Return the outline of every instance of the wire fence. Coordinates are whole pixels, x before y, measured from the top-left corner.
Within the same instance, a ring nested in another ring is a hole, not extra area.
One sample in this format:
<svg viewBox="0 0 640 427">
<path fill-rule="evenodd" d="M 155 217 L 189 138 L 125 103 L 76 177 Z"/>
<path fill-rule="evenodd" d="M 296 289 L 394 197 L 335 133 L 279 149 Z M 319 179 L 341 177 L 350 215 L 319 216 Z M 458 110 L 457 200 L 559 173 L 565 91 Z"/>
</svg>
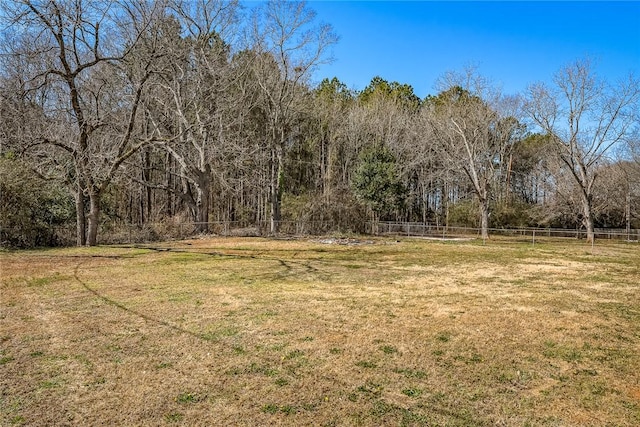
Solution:
<svg viewBox="0 0 640 427">
<path fill-rule="evenodd" d="M 399 235 L 445 238 L 460 237 L 481 237 L 481 228 L 449 226 L 414 222 L 368 222 L 367 227 L 367 233 L 375 235 Z M 588 236 L 585 229 L 536 228 L 532 227 L 524 227 L 520 228 L 488 228 L 489 235 L 499 236 L 524 237 L 534 242 L 544 237 L 584 239 Z M 596 228 L 595 233 L 595 240 L 620 240 L 632 242 L 640 242 L 640 229 L 608 229 Z"/>
<path fill-rule="evenodd" d="M 332 221 L 281 221 L 277 223 L 277 233 L 272 233 L 270 222 L 230 221 L 213 221 L 204 223 L 167 221 L 142 224 L 108 223 L 101 225 L 98 235 L 98 244 L 123 244 L 185 239 L 209 235 L 247 237 L 270 236 L 320 236 L 334 234 L 360 234 L 378 236 L 408 236 L 444 239 L 463 238 L 481 238 L 481 229 L 472 227 L 446 226 L 435 224 L 416 222 L 367 222 L 348 229 L 341 228 Z M 580 229 L 538 228 L 527 227 L 523 228 L 489 228 L 489 236 L 505 236 L 529 240 L 534 244 L 546 238 L 563 238 L 586 239 L 586 230 Z M 595 229 L 595 241 L 610 240 L 640 242 L 640 229 Z M 51 237 L 46 245 L 72 246 L 76 244 L 76 230 L 74 226 L 53 227 Z"/>
<path fill-rule="evenodd" d="M 167 221 L 141 224 L 109 223 L 101 225 L 98 232 L 98 244 L 107 244 L 141 243 L 168 240 L 176 240 L 208 235 L 246 237 L 271 236 L 275 235 L 318 236 L 336 233 L 365 233 L 364 225 L 360 228 L 346 229 L 340 228 L 332 221 L 279 221 L 276 225 L 277 233 L 271 233 L 271 223 L 267 221 L 256 222 L 242 221 L 180 222 Z M 65 246 L 74 245 L 76 241 L 76 230 L 74 226 L 54 227 L 55 240 L 57 244 Z"/>
</svg>

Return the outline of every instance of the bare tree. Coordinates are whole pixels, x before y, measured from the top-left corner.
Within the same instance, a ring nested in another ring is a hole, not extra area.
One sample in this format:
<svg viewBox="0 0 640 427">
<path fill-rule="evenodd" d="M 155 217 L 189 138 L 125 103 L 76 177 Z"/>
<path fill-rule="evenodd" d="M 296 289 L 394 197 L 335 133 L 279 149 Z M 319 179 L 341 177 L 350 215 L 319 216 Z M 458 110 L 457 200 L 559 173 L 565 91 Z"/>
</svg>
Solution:
<svg viewBox="0 0 640 427">
<path fill-rule="evenodd" d="M 633 162 L 626 160 L 617 160 L 600 166 L 598 173 L 600 177 L 594 185 L 594 197 L 593 204 L 594 220 L 601 226 L 606 227 L 625 228 L 629 234 L 634 222 L 638 217 L 638 203 L 640 196 L 640 169 L 636 168 Z"/>
<path fill-rule="evenodd" d="M 317 151 L 318 175 L 316 187 L 328 203 L 331 194 L 340 181 L 339 158 L 345 142 L 344 129 L 347 116 L 353 100 L 353 94 L 349 91 L 344 83 L 340 82 L 336 77 L 331 80 L 325 78 L 315 90 L 313 100 L 313 111 L 311 115 L 314 128 L 312 137 Z"/>
<path fill-rule="evenodd" d="M 269 174 L 270 178 L 270 231 L 276 234 L 280 215 L 280 209 L 284 171 L 284 161 L 288 143 L 295 133 L 294 124 L 298 117 L 300 106 L 297 102 L 301 94 L 308 90 L 306 84 L 317 66 L 326 61 L 328 48 L 338 40 L 329 25 L 314 26 L 315 13 L 307 7 L 306 3 L 277 0 L 270 1 L 258 8 L 254 14 L 250 37 L 251 49 L 255 54 L 253 72 L 261 93 L 261 104 L 265 118 L 264 148 L 270 152 Z"/>
<path fill-rule="evenodd" d="M 490 201 L 492 196 L 492 187 L 495 183 L 496 177 L 506 152 L 510 147 L 521 128 L 517 120 L 517 99 L 505 97 L 472 69 L 468 69 L 463 73 L 447 73 L 439 83 L 443 90 L 439 95 L 428 100 L 424 113 L 428 115 L 440 154 L 444 160 L 443 164 L 448 165 L 454 172 L 461 171 L 467 178 L 479 203 L 481 232 L 483 239 L 488 238 Z"/>
<path fill-rule="evenodd" d="M 230 74 L 229 56 L 231 47 L 223 40 L 223 36 L 229 34 L 236 19 L 237 2 L 201 1 L 196 3 L 179 1 L 171 4 L 173 15 L 165 19 L 162 43 L 165 54 L 163 58 L 163 69 L 150 84 L 147 111 L 153 127 L 164 137 L 155 143 L 170 154 L 179 165 L 179 177 L 183 186 L 178 196 L 187 204 L 199 232 L 207 231 L 211 201 L 211 187 L 216 167 L 222 169 L 222 162 L 216 165 L 216 160 L 225 156 L 225 144 L 232 115 L 226 113 L 230 99 L 227 92 L 233 78 Z"/>
<path fill-rule="evenodd" d="M 640 83 L 632 76 L 620 81 L 615 86 L 597 78 L 589 60 L 579 60 L 561 69 L 555 76 L 551 86 L 543 83 L 538 83 L 529 87 L 527 96 L 526 109 L 529 116 L 550 137 L 557 156 L 569 171 L 580 193 L 582 212 L 582 221 L 587 233 L 587 240 L 591 243 L 594 239 L 594 217 L 593 212 L 594 184 L 598 176 L 598 166 L 613 149 L 628 140 L 633 134 L 634 118 L 632 114 L 640 98 Z"/>
<path fill-rule="evenodd" d="M 163 4 L 136 2 L 81 2 L 20 0 L 5 3 L 2 12 L 2 19 L 10 25 L 12 34 L 19 42 L 8 46 L 6 54 L 17 62 L 24 64 L 25 92 L 39 91 L 42 95 L 41 104 L 47 119 L 55 125 L 31 135 L 27 145 L 33 146 L 49 145 L 65 153 L 72 161 L 76 193 L 77 223 L 77 244 L 96 245 L 101 209 L 101 198 L 122 164 L 147 142 L 138 139 L 136 133 L 136 121 L 144 87 L 153 70 L 153 63 L 162 53 L 151 50 L 149 55 L 128 66 L 126 61 L 143 34 L 153 33 L 153 22 Z M 89 208 L 85 231 L 85 197 L 89 199 Z"/>
</svg>

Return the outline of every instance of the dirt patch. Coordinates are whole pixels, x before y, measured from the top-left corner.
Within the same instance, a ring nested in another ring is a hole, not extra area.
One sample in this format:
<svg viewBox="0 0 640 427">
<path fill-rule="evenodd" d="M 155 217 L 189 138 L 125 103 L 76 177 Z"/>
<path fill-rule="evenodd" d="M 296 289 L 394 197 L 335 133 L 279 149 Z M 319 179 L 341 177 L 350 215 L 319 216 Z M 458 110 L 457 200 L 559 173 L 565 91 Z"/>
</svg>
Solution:
<svg viewBox="0 0 640 427">
<path fill-rule="evenodd" d="M 365 240 L 350 238 L 324 238 L 322 239 L 318 239 L 310 240 L 313 242 L 328 245 L 356 246 L 367 245 L 371 245 L 375 243 L 374 241 L 370 240 Z"/>
<path fill-rule="evenodd" d="M 415 239 L 427 240 L 438 241 L 464 242 L 476 240 L 476 238 L 466 237 L 443 236 L 408 236 L 408 238 Z"/>
</svg>

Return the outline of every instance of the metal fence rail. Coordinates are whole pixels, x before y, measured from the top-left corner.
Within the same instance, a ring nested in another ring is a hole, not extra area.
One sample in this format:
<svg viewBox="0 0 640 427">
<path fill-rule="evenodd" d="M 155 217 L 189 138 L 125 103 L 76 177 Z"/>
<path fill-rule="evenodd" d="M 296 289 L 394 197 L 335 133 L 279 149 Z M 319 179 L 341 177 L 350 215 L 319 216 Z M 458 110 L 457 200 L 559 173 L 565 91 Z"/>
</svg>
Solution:
<svg viewBox="0 0 640 427">
<path fill-rule="evenodd" d="M 425 223 L 413 222 L 368 222 L 367 227 L 367 233 L 375 235 L 395 235 L 441 237 L 445 238 L 455 236 L 481 236 L 481 228 L 448 226 Z M 544 237 L 558 237 L 582 239 L 586 237 L 586 229 L 569 229 L 525 227 L 523 228 L 488 228 L 489 235 L 506 236 L 517 236 L 530 237 L 534 239 Z M 599 228 L 595 230 L 595 240 L 613 240 L 640 241 L 640 229 L 603 229 Z"/>
<path fill-rule="evenodd" d="M 184 239 L 204 235 L 233 236 L 244 237 L 272 235 L 269 221 L 254 222 L 244 221 L 177 222 L 167 221 L 142 224 L 108 223 L 101 225 L 98 234 L 98 244 L 107 244 L 139 243 L 166 240 Z M 365 229 L 340 229 L 333 221 L 278 221 L 277 226 L 279 235 L 319 236 L 334 233 L 363 233 Z M 75 227 L 70 226 L 54 227 L 55 240 L 58 244 L 69 246 L 74 245 L 76 240 Z"/>
<path fill-rule="evenodd" d="M 98 244 L 111 244 L 138 243 L 191 238 L 201 235 L 236 236 L 271 236 L 269 222 L 228 221 L 213 221 L 205 223 L 184 222 L 183 223 L 169 221 L 143 224 L 104 224 L 98 232 Z M 315 236 L 348 233 L 373 235 L 416 236 L 444 238 L 463 237 L 480 238 L 481 232 L 480 228 L 449 226 L 417 222 L 367 222 L 350 229 L 340 229 L 333 221 L 279 221 L 277 235 Z M 586 231 L 582 229 L 530 228 L 489 228 L 489 234 L 493 236 L 505 236 L 525 238 L 534 242 L 544 238 L 567 238 L 582 239 L 586 238 Z M 615 240 L 633 242 L 640 242 L 640 229 L 595 229 L 596 240 Z M 57 227 L 54 230 L 57 245 L 75 245 L 75 226 Z"/>
</svg>

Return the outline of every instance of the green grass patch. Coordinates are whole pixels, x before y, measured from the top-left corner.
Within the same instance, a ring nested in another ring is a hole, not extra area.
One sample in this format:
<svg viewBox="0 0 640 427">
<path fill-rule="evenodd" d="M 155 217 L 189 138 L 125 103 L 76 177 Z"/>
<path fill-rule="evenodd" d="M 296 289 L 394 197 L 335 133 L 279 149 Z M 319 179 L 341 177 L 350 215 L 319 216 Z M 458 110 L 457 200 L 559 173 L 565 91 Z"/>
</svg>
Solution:
<svg viewBox="0 0 640 427">
<path fill-rule="evenodd" d="M 379 348 L 384 353 L 389 355 L 392 354 L 398 353 L 398 351 L 396 347 L 390 345 L 386 345 Z"/>
<path fill-rule="evenodd" d="M 365 360 L 361 360 L 361 361 L 356 362 L 355 365 L 362 368 L 371 369 L 377 368 L 377 364 L 373 362 Z"/>
<path fill-rule="evenodd" d="M 410 388 L 406 388 L 402 390 L 403 394 L 409 397 L 416 398 L 422 395 L 423 391 L 418 388 L 412 387 Z"/>
<path fill-rule="evenodd" d="M 1 357 L 0 358 L 0 365 L 3 365 L 13 361 L 15 359 L 11 356 L 3 356 Z"/>
<path fill-rule="evenodd" d="M 196 393 L 190 392 L 183 392 L 178 395 L 175 400 L 179 403 L 186 404 L 197 403 L 203 401 L 205 398 L 205 396 L 202 396 Z"/>
</svg>

